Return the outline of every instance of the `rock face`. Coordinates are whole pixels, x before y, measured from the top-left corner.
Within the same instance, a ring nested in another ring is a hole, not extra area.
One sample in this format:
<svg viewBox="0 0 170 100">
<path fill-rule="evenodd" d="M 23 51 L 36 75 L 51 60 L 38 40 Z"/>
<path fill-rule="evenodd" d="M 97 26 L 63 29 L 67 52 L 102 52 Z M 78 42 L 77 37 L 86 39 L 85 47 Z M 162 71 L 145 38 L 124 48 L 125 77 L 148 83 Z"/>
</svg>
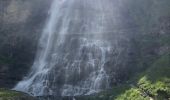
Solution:
<svg viewBox="0 0 170 100">
<path fill-rule="evenodd" d="M 107 72 L 111 76 L 111 80 L 110 84 L 115 85 L 123 82 L 127 80 L 131 76 L 140 71 L 144 70 L 152 61 L 156 57 L 163 54 L 169 52 L 170 48 L 169 44 L 163 45 L 161 44 L 165 42 L 168 43 L 169 37 L 169 25 L 170 21 L 168 17 L 167 17 L 170 11 L 168 11 L 170 2 L 167 0 L 162 1 L 158 0 L 150 1 L 146 0 L 140 1 L 142 0 L 128 0 L 126 7 L 121 9 L 121 13 L 122 17 L 118 15 L 117 16 L 122 26 L 119 30 L 123 30 L 121 29 L 124 28 L 123 33 L 124 37 L 129 38 L 122 41 L 124 42 L 117 42 L 120 49 L 116 51 L 121 51 L 121 55 L 117 52 L 112 51 L 108 54 L 106 51 L 109 60 L 106 61 L 104 65 Z M 35 53 L 36 53 L 38 40 L 48 14 L 49 4 L 52 3 L 48 0 L 0 0 L 0 87 L 4 87 L 11 88 L 26 75 L 30 68 L 34 59 Z M 67 64 L 64 62 L 65 58 L 74 60 L 73 56 L 77 54 L 76 49 L 79 44 L 79 40 L 73 37 L 79 37 L 78 36 L 71 35 L 73 36 L 67 36 L 67 42 L 63 44 L 63 49 L 59 50 L 65 54 L 61 55 L 61 62 L 55 65 L 58 66 L 54 68 L 53 73 L 59 73 L 55 81 L 58 85 L 59 88 L 65 82 L 61 81 L 63 77 L 59 75 L 65 75 L 63 64 Z M 98 60 L 101 58 L 100 49 L 96 50 L 99 47 L 84 45 L 82 49 L 80 50 L 83 55 L 83 52 L 87 52 L 92 55 Z M 82 80 L 79 78 L 75 78 L 78 72 L 76 73 L 72 72 L 70 68 L 69 72 L 73 75 L 67 76 L 69 80 L 74 80 L 71 84 L 75 84 L 77 80 Z M 82 67 L 88 62 L 89 57 L 86 55 L 80 56 L 78 60 L 82 60 Z M 106 37 L 100 37 L 103 38 L 110 38 L 111 42 L 112 43 L 114 42 L 113 38 L 118 38 L 106 33 Z M 89 72 L 92 65 L 87 65 L 87 69 L 83 72 Z M 123 59 L 116 62 L 115 57 L 117 55 L 120 57 L 117 59 Z M 70 61 L 70 64 L 78 65 L 77 62 Z M 75 31 L 72 27 L 69 31 L 73 32 Z M 113 29 L 111 24 L 108 29 Z M 79 23 L 76 23 L 77 27 L 79 26 Z M 61 71 L 57 72 L 59 67 Z M 63 55 L 68 55 L 64 58 Z M 75 6 L 76 9 L 80 7 Z M 163 37 L 168 37 L 166 38 L 160 39 Z M 160 41 L 154 41 L 154 39 L 158 40 Z M 74 20 L 71 24 L 75 23 Z M 80 75 L 84 78 L 83 74 Z M 110 44 L 113 46 L 114 48 L 114 44 Z M 49 84 L 51 86 L 57 86 Z M 121 7 L 125 7 L 120 5 L 119 5 Z M 69 52 L 69 55 L 66 54 Z M 94 43 L 90 41 L 90 43 Z M 85 44 L 89 44 L 88 42 Z M 90 50 L 87 48 L 91 48 Z M 84 30 L 84 28 L 81 29 Z M 112 67 L 112 69 L 109 68 Z M 51 76 L 51 74 L 48 75 Z"/>
<path fill-rule="evenodd" d="M 148 31 L 152 30 L 151 25 L 157 23 L 154 21 L 149 21 L 150 23 L 145 22 L 156 17 L 150 17 L 147 12 L 143 12 L 148 9 L 149 13 L 154 9 L 148 5 L 153 3 L 146 1 L 138 2 L 131 2 L 134 7 L 140 3 L 145 3 L 141 6 L 134 12 L 132 12 L 133 7 L 130 8 L 132 16 L 127 15 L 127 21 L 121 22 L 126 19 L 124 13 L 122 13 L 122 10 L 128 11 L 123 7 L 124 3 L 123 1 L 120 3 L 115 0 L 112 1 L 108 0 L 103 1 L 97 0 L 92 1 L 88 0 L 81 2 L 81 0 L 62 1 L 60 2 L 56 0 L 50 10 L 50 15 L 49 20 L 44 28 L 45 31 L 40 39 L 39 51 L 32 70 L 28 76 L 16 86 L 16 90 L 24 91 L 36 95 L 40 96 L 47 95 L 60 95 L 64 96 L 81 95 L 93 93 L 100 90 L 107 89 L 112 86 L 128 79 L 129 76 L 141 70 L 145 66 L 157 55 L 156 51 L 159 47 L 159 44 L 155 43 L 149 46 L 139 45 L 134 43 L 136 42 L 140 44 L 144 42 L 141 37 L 145 33 L 139 33 L 134 36 L 134 31 L 123 31 L 121 30 L 130 29 L 124 26 L 131 26 L 138 24 L 138 28 L 134 28 L 138 31 L 135 32 L 140 32 L 138 29 L 145 32 L 148 36 L 147 37 L 157 36 L 149 33 Z M 138 63 L 140 63 L 140 59 L 145 59 L 149 59 L 149 62 L 143 61 L 139 69 Z M 141 16 L 137 16 L 137 21 L 135 18 L 136 14 L 142 11 L 142 12 Z M 129 25 L 127 23 L 128 21 L 132 23 Z M 138 19 L 144 17 L 141 21 Z M 108 5 L 108 8 L 103 6 Z M 128 20 L 133 19 L 133 22 Z M 146 56 L 140 55 L 140 53 L 145 55 Z M 95 1 L 96 5 L 93 5 Z M 155 15 L 153 12 L 151 15 Z M 140 50 L 141 47 L 143 51 Z M 117 18 L 117 14 L 119 17 Z"/>
<path fill-rule="evenodd" d="M 84 1 L 78 0 L 62 1 L 54 0 L 51 7 L 50 12 L 47 23 L 44 28 L 44 30 L 40 39 L 38 54 L 35 61 L 32 69 L 27 77 L 16 85 L 15 89 L 18 90 L 33 94 L 37 96 L 50 95 L 68 96 L 79 95 L 85 95 L 98 92 L 105 89 L 109 89 L 114 83 L 118 83 L 127 78 L 120 77 L 120 75 L 125 76 L 128 74 L 124 71 L 127 65 L 127 59 L 131 58 L 128 54 L 129 44 L 129 36 L 125 35 L 130 31 L 123 32 L 125 31 L 117 28 L 124 28 L 125 22 L 122 26 L 122 14 L 119 10 L 123 6 L 122 2 L 119 3 L 114 0 L 113 1 L 107 0 L 104 1 L 100 0 L 93 0 L 95 1 L 88 0 Z M 120 18 L 116 18 L 116 14 L 120 16 Z M 106 4 L 109 7 L 105 7 Z M 117 6 L 117 4 L 121 6 Z"/>
<path fill-rule="evenodd" d="M 28 0 L 30 1 L 24 0 L 1 0 L 0 3 L 0 87 L 5 87 L 9 88 L 13 87 L 16 83 L 18 81 L 22 79 L 23 75 L 25 75 L 29 69 L 32 64 L 36 50 L 37 40 L 38 42 L 39 34 L 41 33 L 41 29 L 45 21 L 47 14 L 48 4 L 51 1 L 47 2 L 42 2 L 45 0 Z M 40 7 L 40 1 L 42 5 Z"/>
</svg>

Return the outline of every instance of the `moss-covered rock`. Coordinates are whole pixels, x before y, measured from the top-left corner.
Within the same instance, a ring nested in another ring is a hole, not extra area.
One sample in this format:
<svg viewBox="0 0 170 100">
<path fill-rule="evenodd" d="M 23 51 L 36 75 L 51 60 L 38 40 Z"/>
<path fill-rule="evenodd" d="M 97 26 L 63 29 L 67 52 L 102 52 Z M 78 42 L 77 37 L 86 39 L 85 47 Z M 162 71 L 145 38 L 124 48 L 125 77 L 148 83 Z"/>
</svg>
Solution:
<svg viewBox="0 0 170 100">
<path fill-rule="evenodd" d="M 0 100 L 36 100 L 34 97 L 30 96 L 29 95 L 24 93 L 11 90 L 4 89 L 0 89 Z"/>
</svg>

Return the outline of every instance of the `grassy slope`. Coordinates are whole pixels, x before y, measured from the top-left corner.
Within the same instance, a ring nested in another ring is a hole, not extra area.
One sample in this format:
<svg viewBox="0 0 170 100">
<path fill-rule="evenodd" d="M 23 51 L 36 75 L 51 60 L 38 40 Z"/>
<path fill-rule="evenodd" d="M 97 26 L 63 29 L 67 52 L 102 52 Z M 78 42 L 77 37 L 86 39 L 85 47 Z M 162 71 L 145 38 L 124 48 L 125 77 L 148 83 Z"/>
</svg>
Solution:
<svg viewBox="0 0 170 100">
<path fill-rule="evenodd" d="M 114 98 L 114 99 L 119 100 L 149 100 L 149 98 L 154 98 L 156 100 L 164 100 L 162 99 L 168 100 L 166 99 L 170 98 L 170 54 L 166 54 L 164 55 L 154 62 L 152 66 L 145 72 L 138 76 L 138 80 L 135 82 L 136 84 L 135 86 L 127 90 L 122 94 Z"/>
<path fill-rule="evenodd" d="M 153 98 L 155 100 L 170 100 L 167 98 L 170 98 L 170 52 L 168 51 L 167 51 L 165 52 L 157 58 L 152 61 L 149 60 L 149 62 L 151 62 L 146 70 L 146 71 L 143 72 L 139 74 L 130 80 L 131 82 L 129 83 L 135 84 L 128 87 L 130 87 L 130 88 L 126 90 L 123 91 L 125 92 L 113 97 L 112 100 L 150 100 L 150 98 Z M 146 43 L 143 42 L 143 46 L 144 48 L 148 46 L 146 45 L 153 45 L 156 43 L 160 44 L 160 45 L 165 47 L 168 46 L 169 48 L 170 44 L 170 36 L 168 35 L 165 36 L 163 35 L 156 38 L 149 38 L 149 36 L 145 37 L 145 39 Z M 141 61 L 147 60 L 149 59 L 143 58 L 145 59 L 141 59 Z M 122 86 L 124 87 L 123 84 Z M 148 40 L 150 41 L 147 41 Z"/>
<path fill-rule="evenodd" d="M 24 93 L 19 92 L 5 89 L 0 89 L 0 100 L 36 100 L 34 98 Z"/>
</svg>

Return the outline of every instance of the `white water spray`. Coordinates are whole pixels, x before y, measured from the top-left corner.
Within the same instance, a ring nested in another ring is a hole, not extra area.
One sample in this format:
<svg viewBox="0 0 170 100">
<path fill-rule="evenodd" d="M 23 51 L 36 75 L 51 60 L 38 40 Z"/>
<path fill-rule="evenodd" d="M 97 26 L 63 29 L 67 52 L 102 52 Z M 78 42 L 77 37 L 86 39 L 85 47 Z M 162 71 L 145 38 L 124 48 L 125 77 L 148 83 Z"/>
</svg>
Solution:
<svg viewBox="0 0 170 100">
<path fill-rule="evenodd" d="M 51 7 L 49 17 L 43 31 L 39 44 L 39 48 L 37 52 L 37 55 L 31 70 L 28 76 L 18 83 L 14 89 L 32 94 L 36 96 L 53 95 L 70 96 L 83 95 L 87 95 L 98 92 L 104 89 L 108 89 L 110 86 L 110 77 L 106 69 L 106 63 L 109 59 L 108 55 L 114 50 L 120 52 L 117 48 L 113 48 L 116 43 L 111 43 L 106 39 L 104 39 L 105 33 L 109 33 L 113 31 L 113 25 L 117 22 L 114 14 L 117 14 L 115 8 L 113 4 L 113 0 L 54 0 Z M 117 41 L 116 39 L 111 41 Z"/>
</svg>

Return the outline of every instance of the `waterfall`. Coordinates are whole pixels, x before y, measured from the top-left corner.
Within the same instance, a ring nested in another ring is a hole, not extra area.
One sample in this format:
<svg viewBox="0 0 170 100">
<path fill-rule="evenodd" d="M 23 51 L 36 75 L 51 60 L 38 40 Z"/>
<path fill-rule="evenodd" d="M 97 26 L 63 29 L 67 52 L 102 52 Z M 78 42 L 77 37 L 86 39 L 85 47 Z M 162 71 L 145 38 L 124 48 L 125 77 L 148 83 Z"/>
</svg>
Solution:
<svg viewBox="0 0 170 100">
<path fill-rule="evenodd" d="M 114 30 L 114 26 L 118 24 L 118 20 L 115 18 L 119 16 L 117 5 L 114 1 L 116 0 L 53 0 L 51 7 L 49 11 L 49 16 L 41 36 L 39 43 L 36 57 L 32 67 L 28 75 L 14 87 L 14 90 L 22 91 L 37 96 L 51 95 L 70 96 L 83 95 L 87 95 L 101 91 L 105 89 L 109 89 L 110 87 L 112 76 L 110 75 L 110 71 L 112 66 L 107 66 L 107 62 L 111 61 L 111 56 L 114 52 L 117 58 L 119 58 L 119 54 L 123 51 L 118 45 L 118 40 L 119 36 L 116 35 L 112 37 L 107 34 L 112 34 Z M 111 62 L 117 61 L 116 57 L 115 60 Z"/>
</svg>

